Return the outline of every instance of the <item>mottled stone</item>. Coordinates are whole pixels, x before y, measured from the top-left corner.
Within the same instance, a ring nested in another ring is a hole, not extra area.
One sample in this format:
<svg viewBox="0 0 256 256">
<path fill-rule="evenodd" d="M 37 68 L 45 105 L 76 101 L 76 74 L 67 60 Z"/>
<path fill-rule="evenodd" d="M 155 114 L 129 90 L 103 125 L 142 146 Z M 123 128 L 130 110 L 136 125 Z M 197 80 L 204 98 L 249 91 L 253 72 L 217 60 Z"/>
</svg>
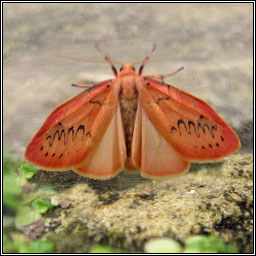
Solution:
<svg viewBox="0 0 256 256">
<path fill-rule="evenodd" d="M 67 209 L 55 209 L 59 213 L 55 217 L 49 216 L 44 219 L 49 227 L 52 220 L 62 223 L 45 235 L 55 240 L 64 239 L 70 241 L 64 244 L 66 252 L 79 251 L 67 248 L 67 243 L 74 249 L 72 241 L 82 244 L 86 241 L 105 242 L 113 246 L 127 249 L 142 250 L 144 244 L 149 238 L 168 236 L 182 243 L 188 237 L 195 234 L 211 234 L 223 238 L 225 242 L 237 246 L 241 252 L 252 252 L 253 244 L 253 200 L 252 193 L 253 185 L 251 177 L 252 171 L 252 154 L 242 154 L 233 156 L 214 171 L 211 164 L 211 170 L 203 175 L 199 172 L 192 172 L 167 180 L 158 182 L 141 179 L 139 184 L 133 186 L 133 181 L 138 181 L 139 177 L 135 173 L 119 175 L 115 180 L 117 186 L 108 190 L 104 189 L 113 181 L 97 181 L 97 186 L 89 182 L 77 184 L 59 194 L 59 199 L 71 202 L 71 206 Z M 246 167 L 245 176 L 237 176 L 236 166 Z M 129 182 L 130 187 L 118 187 L 118 182 Z M 63 248 L 59 245 L 59 252 L 64 252 Z M 91 246 L 87 246 L 88 251 Z"/>
</svg>

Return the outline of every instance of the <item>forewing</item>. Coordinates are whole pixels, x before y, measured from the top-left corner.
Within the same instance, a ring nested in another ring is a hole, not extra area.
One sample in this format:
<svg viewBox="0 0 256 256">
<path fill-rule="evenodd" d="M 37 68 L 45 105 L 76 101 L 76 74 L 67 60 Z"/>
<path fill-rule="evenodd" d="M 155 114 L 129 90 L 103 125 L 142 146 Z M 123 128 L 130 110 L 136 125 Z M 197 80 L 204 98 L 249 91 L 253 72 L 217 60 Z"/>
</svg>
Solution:
<svg viewBox="0 0 256 256">
<path fill-rule="evenodd" d="M 60 170 L 70 168 L 79 165 L 96 146 L 101 139 L 113 117 L 117 107 L 119 85 L 111 81 L 105 81 L 96 86 L 89 89 L 70 99 L 59 106 L 50 114 L 42 126 L 32 139 L 27 147 L 25 154 L 25 159 L 36 165 L 45 169 L 49 169 Z"/>
<path fill-rule="evenodd" d="M 232 129 L 217 113 L 210 105 L 200 99 L 174 87 L 148 78 L 141 77 L 137 84 L 139 92 L 139 99 L 149 118 L 149 119 L 159 132 L 174 149 L 187 160 L 199 161 L 216 161 L 236 151 L 240 148 L 240 142 L 236 134 Z"/>
</svg>

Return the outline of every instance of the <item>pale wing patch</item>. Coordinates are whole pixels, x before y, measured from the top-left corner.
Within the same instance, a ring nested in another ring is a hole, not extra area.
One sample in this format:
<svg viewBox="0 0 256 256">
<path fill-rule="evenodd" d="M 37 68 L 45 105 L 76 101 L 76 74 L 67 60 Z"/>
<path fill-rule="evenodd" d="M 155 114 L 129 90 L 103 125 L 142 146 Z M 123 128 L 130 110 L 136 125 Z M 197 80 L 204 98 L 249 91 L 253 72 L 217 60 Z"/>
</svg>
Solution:
<svg viewBox="0 0 256 256">
<path fill-rule="evenodd" d="M 86 158 L 82 163 L 82 164 L 75 168 L 75 171 L 82 175 L 93 178 L 102 179 L 107 179 L 116 176 L 123 168 L 126 157 L 126 149 L 121 117 L 120 108 L 119 104 L 118 104 L 116 113 L 114 115 L 106 131 L 101 140 L 97 146 Z"/>
<path fill-rule="evenodd" d="M 140 102 L 138 102 L 137 110 L 136 115 L 134 127 L 132 143 L 131 153 L 132 163 L 134 167 L 140 167 L 141 165 L 141 124 L 142 126 L 141 117 L 141 111 Z"/>
<path fill-rule="evenodd" d="M 188 170 L 190 166 L 190 163 L 183 159 L 163 137 L 159 133 L 149 119 L 145 111 L 139 106 L 141 109 L 141 167 L 141 175 L 145 177 L 154 178 L 161 178 L 178 174 L 182 173 Z"/>
</svg>

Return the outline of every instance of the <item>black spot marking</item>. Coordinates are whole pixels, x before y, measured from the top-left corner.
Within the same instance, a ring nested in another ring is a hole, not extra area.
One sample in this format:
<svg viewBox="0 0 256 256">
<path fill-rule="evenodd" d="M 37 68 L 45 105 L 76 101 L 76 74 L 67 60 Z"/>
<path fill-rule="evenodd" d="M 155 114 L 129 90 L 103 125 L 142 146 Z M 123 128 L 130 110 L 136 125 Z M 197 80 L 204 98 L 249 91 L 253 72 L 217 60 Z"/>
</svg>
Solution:
<svg viewBox="0 0 256 256">
<path fill-rule="evenodd" d="M 66 141 L 65 136 L 66 138 L 65 134 L 65 130 L 64 129 L 60 130 L 58 130 L 60 129 L 56 130 L 53 136 L 49 134 L 50 135 L 46 134 L 46 140 L 49 140 L 49 147 L 51 147 L 55 139 L 56 135 L 58 136 L 58 140 L 60 141 L 63 135 L 64 137 L 64 145 L 65 143 L 65 139 Z"/>
<path fill-rule="evenodd" d="M 148 82 L 145 84 L 148 86 L 151 84 Z"/>
<path fill-rule="evenodd" d="M 84 139 L 85 127 L 84 125 L 79 125 L 78 129 L 77 127 L 77 132 L 78 134 L 79 130 L 82 130 L 83 131 L 82 140 Z M 73 141 L 73 136 L 72 139 Z M 77 135 L 77 134 L 76 133 L 76 135 Z"/>
<path fill-rule="evenodd" d="M 214 131 L 214 130 L 217 131 L 217 125 L 213 125 L 210 127 L 209 128 L 208 124 L 204 124 L 198 123 L 198 137 L 200 137 L 200 131 L 199 129 L 200 127 L 204 134 L 206 133 L 206 128 L 207 128 L 212 138 L 215 138 Z"/>
<path fill-rule="evenodd" d="M 218 148 L 220 146 L 217 142 L 216 145 Z"/>
<path fill-rule="evenodd" d="M 224 140 L 224 139 L 221 135 L 220 137 L 223 142 Z"/>
<path fill-rule="evenodd" d="M 105 56 L 105 60 L 107 61 L 110 60 L 108 56 Z"/>
<path fill-rule="evenodd" d="M 204 118 L 204 116 L 202 115 L 200 115 L 200 119 Z"/>
<path fill-rule="evenodd" d="M 212 148 L 212 146 L 213 145 L 209 144 L 209 147 Z"/>
<path fill-rule="evenodd" d="M 41 152 L 43 150 L 43 146 L 41 146 L 40 148 Z"/>
<path fill-rule="evenodd" d="M 85 91 L 87 91 L 89 95 L 89 93 L 90 93 L 92 89 L 93 89 L 98 85 L 95 85 L 91 86 L 91 87 L 86 89 Z"/>
<path fill-rule="evenodd" d="M 45 156 L 48 156 L 48 152 L 47 153 L 46 151 Z"/>
<path fill-rule="evenodd" d="M 177 130 L 173 125 L 171 128 L 171 133 L 174 131 L 178 132 L 181 136 L 181 132 Z"/>
<path fill-rule="evenodd" d="M 86 136 L 89 136 L 91 138 L 92 137 L 90 131 L 86 133 Z"/>
<path fill-rule="evenodd" d="M 52 156 L 53 158 L 55 155 L 55 153 L 53 153 Z"/>
<path fill-rule="evenodd" d="M 110 88 L 110 84 L 107 84 L 107 88 Z"/>
<path fill-rule="evenodd" d="M 164 84 L 167 86 L 168 90 L 172 87 L 172 86 L 168 84 Z"/>
<path fill-rule="evenodd" d="M 101 106 L 102 105 L 100 101 L 98 101 L 90 100 L 90 104 L 99 104 Z"/>
<path fill-rule="evenodd" d="M 206 133 L 206 129 L 208 129 L 209 132 L 213 139 L 214 137 L 215 139 L 214 131 L 217 131 L 217 125 L 214 125 L 210 126 L 207 124 L 203 124 L 199 122 L 198 121 L 197 126 L 193 121 L 189 120 L 187 123 L 187 124 L 181 119 L 180 118 L 177 122 L 177 127 L 173 126 L 171 128 L 171 133 L 174 131 L 178 132 L 181 136 L 182 135 L 181 126 L 182 124 L 185 129 L 188 135 L 191 135 L 191 127 L 193 127 L 196 135 L 199 139 L 200 136 L 200 134 L 201 130 L 204 134 Z"/>
<path fill-rule="evenodd" d="M 63 155 L 62 152 L 59 156 L 60 159 Z"/>
<path fill-rule="evenodd" d="M 203 151 L 205 148 L 203 145 L 202 147 Z"/>
<path fill-rule="evenodd" d="M 132 67 L 132 70 L 135 71 L 136 71 L 135 67 Z"/>
<path fill-rule="evenodd" d="M 167 97 L 157 98 L 159 99 L 155 102 L 158 104 L 161 103 L 159 102 L 163 100 L 167 100 L 167 101 L 171 98 L 168 96 Z"/>
<path fill-rule="evenodd" d="M 62 123 L 60 122 L 59 121 L 58 125 L 62 126 Z"/>
<path fill-rule="evenodd" d="M 83 132 L 82 136 L 82 140 L 84 140 L 85 130 L 85 126 L 80 124 L 76 130 L 75 129 L 73 126 L 67 129 L 61 128 L 63 129 L 57 129 L 52 136 L 52 134 L 46 134 L 46 140 L 49 140 L 49 147 L 51 147 L 56 139 L 57 137 L 58 141 L 61 141 L 63 137 L 64 146 L 65 145 L 68 143 L 70 137 L 70 133 L 71 135 L 72 133 L 71 138 L 73 142 L 77 137 L 79 131 L 82 130 Z"/>
<path fill-rule="evenodd" d="M 71 132 L 72 134 L 72 139 L 74 136 L 74 127 L 73 126 L 69 128 L 68 131 L 68 136 Z"/>
</svg>

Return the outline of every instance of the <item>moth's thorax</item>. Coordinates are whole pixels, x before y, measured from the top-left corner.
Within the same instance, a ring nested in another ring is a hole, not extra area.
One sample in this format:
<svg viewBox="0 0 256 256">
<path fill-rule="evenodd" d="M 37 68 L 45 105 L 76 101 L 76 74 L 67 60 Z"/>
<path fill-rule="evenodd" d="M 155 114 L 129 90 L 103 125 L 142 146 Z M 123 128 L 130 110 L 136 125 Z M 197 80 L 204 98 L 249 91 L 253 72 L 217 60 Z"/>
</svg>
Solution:
<svg viewBox="0 0 256 256">
<path fill-rule="evenodd" d="M 121 77 L 122 81 L 121 84 L 121 88 L 122 94 L 123 94 L 125 98 L 130 99 L 132 99 L 134 97 L 135 91 L 135 78 L 133 74 L 129 74 L 131 75 L 126 75 Z"/>
<path fill-rule="evenodd" d="M 135 77 L 139 75 L 136 73 L 134 68 L 132 64 L 124 64 L 120 70 L 120 72 L 119 76 L 121 79 L 121 89 L 122 93 L 127 99 L 131 99 L 134 97 L 135 91 Z"/>
</svg>

